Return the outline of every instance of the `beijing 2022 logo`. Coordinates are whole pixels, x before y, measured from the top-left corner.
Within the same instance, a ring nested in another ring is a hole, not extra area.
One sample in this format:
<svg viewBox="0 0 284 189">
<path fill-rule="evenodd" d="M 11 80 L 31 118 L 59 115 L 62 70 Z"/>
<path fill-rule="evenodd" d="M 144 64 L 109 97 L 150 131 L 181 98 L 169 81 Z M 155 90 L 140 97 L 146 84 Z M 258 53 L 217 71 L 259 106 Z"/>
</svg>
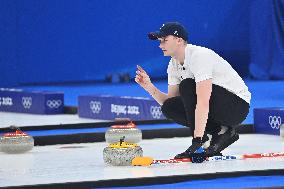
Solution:
<svg viewBox="0 0 284 189">
<path fill-rule="evenodd" d="M 272 129 L 279 129 L 281 124 L 282 124 L 282 121 L 280 116 L 269 116 L 269 123 Z"/>
</svg>

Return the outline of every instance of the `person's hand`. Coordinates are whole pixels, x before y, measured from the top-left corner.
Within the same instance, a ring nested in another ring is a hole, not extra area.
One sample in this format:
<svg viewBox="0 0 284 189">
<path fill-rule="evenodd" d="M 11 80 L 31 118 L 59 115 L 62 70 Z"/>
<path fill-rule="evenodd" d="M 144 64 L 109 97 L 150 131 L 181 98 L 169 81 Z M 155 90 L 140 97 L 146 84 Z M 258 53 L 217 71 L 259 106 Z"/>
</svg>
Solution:
<svg viewBox="0 0 284 189">
<path fill-rule="evenodd" d="M 194 163 L 201 163 L 205 161 L 207 157 L 206 157 L 204 148 L 202 147 L 203 143 L 203 141 L 201 137 L 195 137 L 197 138 L 193 138 L 191 147 L 190 147 L 191 149 L 190 158 L 193 164 Z"/>
<path fill-rule="evenodd" d="M 195 152 L 191 154 L 191 158 L 190 158 L 192 163 L 200 163 L 204 162 L 207 158 L 204 148 L 202 146 L 198 148 Z"/>
<path fill-rule="evenodd" d="M 204 142 L 205 142 L 209 139 L 206 134 L 205 137 L 201 138 L 202 137 L 196 137 L 192 139 L 192 143 L 190 147 L 184 152 L 175 156 L 175 160 L 176 159 L 190 158 L 192 162 L 193 163 L 201 163 L 207 159 L 203 146 Z"/>
<path fill-rule="evenodd" d="M 149 76 L 143 68 L 138 65 L 137 64 L 137 68 L 135 80 L 138 84 L 146 90 L 148 89 L 151 84 L 151 81 Z"/>
</svg>

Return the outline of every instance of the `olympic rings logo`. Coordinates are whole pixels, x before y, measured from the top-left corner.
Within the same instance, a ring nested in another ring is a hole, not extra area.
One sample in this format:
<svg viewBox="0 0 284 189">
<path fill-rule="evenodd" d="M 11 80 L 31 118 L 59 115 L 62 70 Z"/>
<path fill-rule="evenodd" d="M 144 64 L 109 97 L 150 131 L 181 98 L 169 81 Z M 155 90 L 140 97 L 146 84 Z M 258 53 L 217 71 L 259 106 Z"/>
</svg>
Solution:
<svg viewBox="0 0 284 189">
<path fill-rule="evenodd" d="M 280 116 L 269 116 L 269 123 L 272 129 L 279 129 L 281 124 L 282 124 L 282 121 Z"/>
<path fill-rule="evenodd" d="M 151 106 L 150 109 L 151 114 L 154 119 L 158 119 L 161 118 L 162 114 L 161 107 L 159 106 Z"/>
<path fill-rule="evenodd" d="M 47 100 L 46 104 L 49 108 L 53 109 L 57 109 L 58 108 L 62 105 L 62 101 L 60 100 Z"/>
<path fill-rule="evenodd" d="M 22 104 L 25 109 L 30 109 L 30 108 L 32 105 L 32 97 L 22 97 Z"/>
<path fill-rule="evenodd" d="M 101 109 L 101 102 L 99 101 L 90 101 L 90 105 L 89 103 L 90 107 L 90 108 L 92 112 L 97 114 L 100 113 Z"/>
</svg>

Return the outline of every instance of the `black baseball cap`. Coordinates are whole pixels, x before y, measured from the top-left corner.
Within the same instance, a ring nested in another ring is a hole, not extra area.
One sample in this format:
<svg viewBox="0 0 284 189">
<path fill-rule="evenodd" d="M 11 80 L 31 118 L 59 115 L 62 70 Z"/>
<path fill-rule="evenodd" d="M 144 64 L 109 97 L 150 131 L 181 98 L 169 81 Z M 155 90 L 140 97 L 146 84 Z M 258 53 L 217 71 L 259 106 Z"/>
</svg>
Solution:
<svg viewBox="0 0 284 189">
<path fill-rule="evenodd" d="M 168 22 L 164 24 L 163 24 L 159 31 L 153 32 L 148 33 L 148 35 L 149 39 L 153 40 L 157 40 L 158 38 L 165 37 L 169 35 L 171 35 L 184 39 L 186 42 L 188 39 L 188 33 L 185 28 L 184 26 L 177 22 Z"/>
</svg>

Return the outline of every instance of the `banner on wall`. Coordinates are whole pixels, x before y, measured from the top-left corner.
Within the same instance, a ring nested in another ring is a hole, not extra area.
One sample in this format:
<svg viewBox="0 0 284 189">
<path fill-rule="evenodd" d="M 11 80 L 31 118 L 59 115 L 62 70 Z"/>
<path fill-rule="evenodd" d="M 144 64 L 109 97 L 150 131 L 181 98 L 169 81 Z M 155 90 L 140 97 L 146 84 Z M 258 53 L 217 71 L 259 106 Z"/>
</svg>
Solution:
<svg viewBox="0 0 284 189">
<path fill-rule="evenodd" d="M 78 101 L 79 105 L 78 106 L 78 111 L 79 117 L 98 119 L 107 120 L 112 120 L 118 118 L 127 118 L 133 120 L 159 120 L 166 119 L 162 113 L 160 105 L 155 101 L 147 98 L 135 97 L 126 97 L 104 96 L 79 96 Z"/>
<path fill-rule="evenodd" d="M 281 107 L 277 108 L 258 108 L 254 109 L 254 128 L 256 133 L 271 134 L 276 135 L 280 135 L 280 128 L 283 123 L 284 125 L 284 107 L 280 108 Z"/>
<path fill-rule="evenodd" d="M 38 91 L 34 92 L 29 92 L 17 89 L 1 88 L 0 89 L 0 111 L 7 112 L 29 113 L 36 114 L 59 114 L 63 113 L 64 101 L 64 94 L 59 92 L 42 92 Z"/>
</svg>

